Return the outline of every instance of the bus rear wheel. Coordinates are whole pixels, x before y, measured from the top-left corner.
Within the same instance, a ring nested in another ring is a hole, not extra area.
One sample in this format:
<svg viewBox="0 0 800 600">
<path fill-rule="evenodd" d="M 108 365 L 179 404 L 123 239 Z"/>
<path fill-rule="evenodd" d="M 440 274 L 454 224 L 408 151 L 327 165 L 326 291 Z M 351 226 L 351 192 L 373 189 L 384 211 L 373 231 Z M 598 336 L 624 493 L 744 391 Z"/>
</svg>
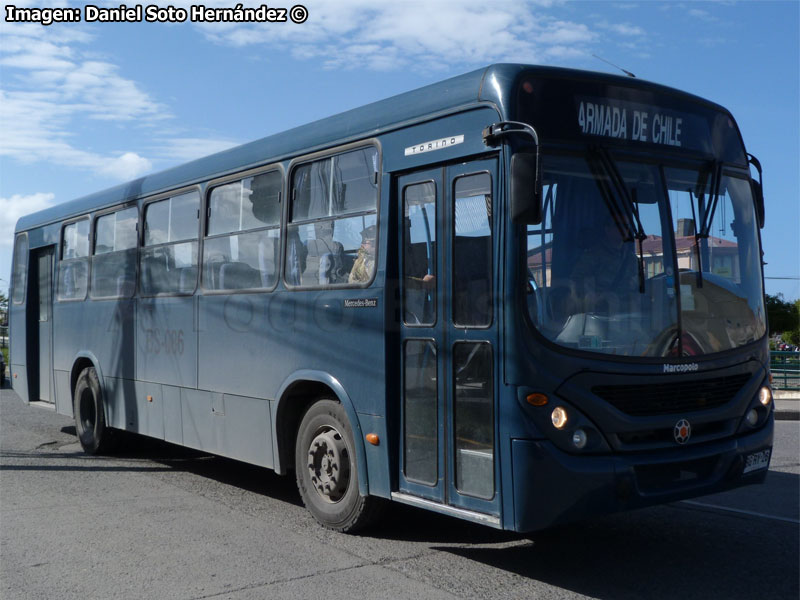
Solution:
<svg viewBox="0 0 800 600">
<path fill-rule="evenodd" d="M 353 533 L 369 525 L 378 515 L 381 499 L 361 496 L 359 490 L 354 437 L 343 407 L 336 401 L 325 399 L 313 403 L 304 416 L 299 427 L 295 449 L 295 466 L 298 489 L 306 507 L 320 524 L 335 531 Z"/>
<path fill-rule="evenodd" d="M 113 430 L 107 426 L 106 422 L 101 388 L 96 371 L 93 367 L 88 367 L 81 372 L 76 383 L 73 399 L 73 406 L 77 435 L 84 451 L 92 455 L 105 453 L 111 450 L 114 440 Z"/>
</svg>

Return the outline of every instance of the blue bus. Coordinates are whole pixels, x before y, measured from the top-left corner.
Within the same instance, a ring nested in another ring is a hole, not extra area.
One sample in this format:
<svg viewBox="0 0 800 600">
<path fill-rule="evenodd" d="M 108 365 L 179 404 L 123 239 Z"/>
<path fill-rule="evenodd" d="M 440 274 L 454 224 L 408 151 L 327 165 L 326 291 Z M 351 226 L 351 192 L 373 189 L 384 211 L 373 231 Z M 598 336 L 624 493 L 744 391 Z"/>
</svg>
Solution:
<svg viewBox="0 0 800 600">
<path fill-rule="evenodd" d="M 769 465 L 774 430 L 760 242 L 764 213 L 760 163 L 745 150 L 735 119 L 723 107 L 686 93 L 624 76 L 501 63 L 259 140 L 24 217 L 16 225 L 10 309 L 12 386 L 25 402 L 74 416 L 81 445 L 87 453 L 108 452 L 125 430 L 295 475 L 305 506 L 324 527 L 351 532 L 366 526 L 390 499 L 506 530 L 533 531 L 594 515 L 694 497 L 764 480 Z"/>
</svg>

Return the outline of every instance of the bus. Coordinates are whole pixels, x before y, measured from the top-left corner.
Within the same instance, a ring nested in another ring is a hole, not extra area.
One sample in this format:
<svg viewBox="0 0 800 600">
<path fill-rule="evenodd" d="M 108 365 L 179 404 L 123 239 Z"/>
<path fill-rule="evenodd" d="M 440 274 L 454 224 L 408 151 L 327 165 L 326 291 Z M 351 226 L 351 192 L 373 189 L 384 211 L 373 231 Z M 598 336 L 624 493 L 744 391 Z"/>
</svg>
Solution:
<svg viewBox="0 0 800 600">
<path fill-rule="evenodd" d="M 597 515 L 695 497 L 765 480 L 774 433 L 760 235 L 765 219 L 760 164 L 747 153 L 734 117 L 721 106 L 677 90 L 628 77 L 541 66 L 498 64 L 336 115 L 23 217 L 16 225 L 10 297 L 12 387 L 25 402 L 74 417 L 81 446 L 89 454 L 109 452 L 124 430 L 295 475 L 302 500 L 319 523 L 334 530 L 352 533 L 372 522 L 390 500 L 502 529 L 530 532 Z"/>
</svg>

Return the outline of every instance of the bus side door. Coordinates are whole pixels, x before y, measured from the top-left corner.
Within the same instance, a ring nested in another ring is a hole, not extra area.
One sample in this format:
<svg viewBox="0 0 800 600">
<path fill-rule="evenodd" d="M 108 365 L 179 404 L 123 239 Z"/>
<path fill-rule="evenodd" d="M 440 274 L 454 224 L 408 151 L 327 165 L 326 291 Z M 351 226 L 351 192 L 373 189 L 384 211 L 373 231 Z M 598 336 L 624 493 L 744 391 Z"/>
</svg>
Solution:
<svg viewBox="0 0 800 600">
<path fill-rule="evenodd" d="M 496 515 L 500 513 L 497 491 L 496 431 L 497 298 L 494 268 L 498 225 L 493 217 L 493 200 L 497 195 L 496 159 L 461 163 L 401 176 L 395 181 L 399 210 L 401 404 L 399 492 L 449 507 Z"/>
</svg>

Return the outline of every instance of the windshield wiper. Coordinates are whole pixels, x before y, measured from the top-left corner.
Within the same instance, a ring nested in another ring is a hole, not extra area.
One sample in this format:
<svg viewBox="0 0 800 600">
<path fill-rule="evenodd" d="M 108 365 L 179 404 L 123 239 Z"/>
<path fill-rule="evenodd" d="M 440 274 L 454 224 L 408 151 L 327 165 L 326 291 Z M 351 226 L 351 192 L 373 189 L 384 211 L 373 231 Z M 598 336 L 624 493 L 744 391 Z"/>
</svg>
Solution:
<svg viewBox="0 0 800 600">
<path fill-rule="evenodd" d="M 697 261 L 697 287 L 701 288 L 703 284 L 703 270 L 701 246 L 701 240 L 708 240 L 713 222 L 713 218 L 719 201 L 719 192 L 721 181 L 721 163 L 714 161 L 711 168 L 701 179 L 695 192 L 688 190 L 691 200 L 692 213 Z M 704 190 L 709 171 L 712 176 L 711 192 L 707 204 L 705 200 Z M 695 197 L 697 202 L 697 212 L 695 212 Z M 698 215 L 701 219 L 698 224 Z"/>
<path fill-rule="evenodd" d="M 718 204 L 720 192 L 721 178 L 721 164 L 715 161 L 713 166 L 712 193 L 709 199 L 708 208 L 703 216 L 701 215 L 703 221 L 699 237 L 706 239 L 709 237 L 713 222 L 713 218 Z"/>
<path fill-rule="evenodd" d="M 599 165 L 612 182 L 616 194 L 612 194 L 605 183 L 601 186 L 612 214 L 617 222 L 622 222 L 627 230 L 627 235 L 623 236 L 624 241 L 637 241 L 637 253 L 639 292 L 644 294 L 645 288 L 644 261 L 642 243 L 647 237 L 640 218 L 638 204 L 635 197 L 635 189 L 633 194 L 628 189 L 615 163 L 605 148 L 599 147 L 594 149 Z M 622 207 L 617 201 L 617 197 L 623 201 Z M 603 181 L 599 177 L 598 182 Z M 617 217 L 622 217 L 621 221 Z"/>
</svg>

